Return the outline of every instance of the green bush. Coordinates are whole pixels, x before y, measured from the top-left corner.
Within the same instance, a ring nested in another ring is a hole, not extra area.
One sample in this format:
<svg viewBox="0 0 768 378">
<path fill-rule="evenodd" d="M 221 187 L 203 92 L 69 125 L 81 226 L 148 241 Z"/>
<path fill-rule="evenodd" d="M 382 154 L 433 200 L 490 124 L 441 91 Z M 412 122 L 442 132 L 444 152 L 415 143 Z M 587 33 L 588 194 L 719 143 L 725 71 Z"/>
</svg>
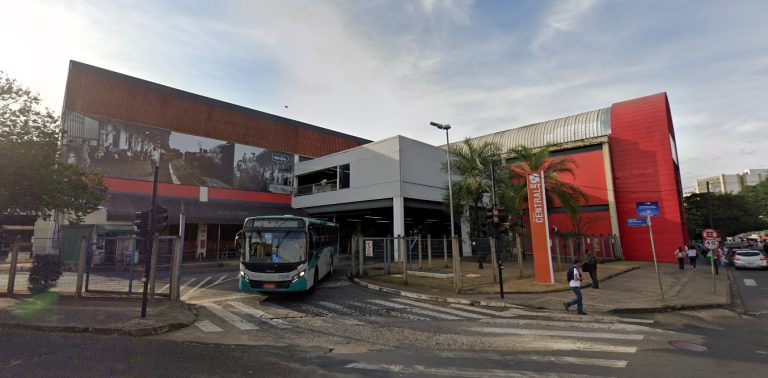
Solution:
<svg viewBox="0 0 768 378">
<path fill-rule="evenodd" d="M 28 281 L 28 290 L 34 294 L 42 293 L 55 286 L 57 281 L 62 274 L 62 263 L 60 257 L 57 255 L 39 254 L 41 255 L 35 255 Z"/>
</svg>

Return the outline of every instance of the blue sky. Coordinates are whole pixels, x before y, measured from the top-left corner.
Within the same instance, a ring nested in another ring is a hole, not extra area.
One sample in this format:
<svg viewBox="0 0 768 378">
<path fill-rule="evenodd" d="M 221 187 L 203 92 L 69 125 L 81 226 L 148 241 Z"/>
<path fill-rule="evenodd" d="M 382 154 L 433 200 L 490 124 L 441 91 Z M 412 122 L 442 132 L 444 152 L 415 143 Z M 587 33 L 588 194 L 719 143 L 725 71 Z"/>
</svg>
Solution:
<svg viewBox="0 0 768 378">
<path fill-rule="evenodd" d="M 374 140 L 398 134 L 439 145 L 444 135 L 427 124 L 431 121 L 452 123 L 452 141 L 605 107 L 613 103 L 664 91 L 668 93 L 677 136 L 684 190 L 689 190 L 695 177 L 740 171 L 749 168 L 768 168 L 768 21 L 768 1 L 381 1 L 377 0 L 355 1 L 39 1 L 28 0 L 0 2 L 4 19 L 0 26 L 0 69 L 40 92 L 49 108 L 61 109 L 68 61 L 73 59 L 203 95 Z"/>
</svg>

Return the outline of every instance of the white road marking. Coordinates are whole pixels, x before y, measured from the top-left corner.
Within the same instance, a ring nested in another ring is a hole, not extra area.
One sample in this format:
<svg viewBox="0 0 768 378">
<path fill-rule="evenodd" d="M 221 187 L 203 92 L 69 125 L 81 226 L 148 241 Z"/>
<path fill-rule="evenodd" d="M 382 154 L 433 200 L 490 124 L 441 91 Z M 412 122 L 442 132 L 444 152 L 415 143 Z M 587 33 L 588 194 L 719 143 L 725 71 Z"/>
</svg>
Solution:
<svg viewBox="0 0 768 378">
<path fill-rule="evenodd" d="M 348 304 L 381 313 L 385 313 L 392 316 L 411 320 L 415 320 L 426 321 L 431 319 L 424 317 L 420 316 L 409 313 L 405 313 L 384 308 L 365 303 L 362 303 L 354 301 L 346 301 Z M 406 306 L 402 306 L 403 308 Z"/>
<path fill-rule="evenodd" d="M 503 317 L 513 317 L 518 315 L 508 311 L 500 311 L 492 310 L 475 306 L 464 305 L 458 304 L 452 304 L 451 307 L 472 311 L 482 313 Z"/>
<path fill-rule="evenodd" d="M 205 307 L 223 319 L 239 329 L 243 330 L 247 330 L 258 329 L 259 327 L 245 320 L 213 303 L 209 303 L 205 305 Z"/>
<path fill-rule="evenodd" d="M 361 317 L 364 315 L 354 310 L 353 310 L 337 304 L 328 302 L 318 302 L 319 305 L 329 308 L 333 309 L 351 316 Z"/>
<path fill-rule="evenodd" d="M 347 324 L 356 325 L 363 325 L 366 323 L 353 319 L 347 319 L 338 317 L 338 315 L 318 307 L 307 305 L 301 305 L 302 308 L 311 313 L 315 314 Z"/>
<path fill-rule="evenodd" d="M 443 358 L 463 358 L 476 359 L 480 358 L 485 359 L 512 361 L 520 361 L 541 362 L 561 364 L 587 365 L 592 366 L 619 368 L 625 368 L 629 362 L 625 360 L 604 359 L 562 356 L 534 355 L 517 354 L 509 355 L 501 355 L 493 353 L 482 352 L 440 351 L 430 353 Z"/>
<path fill-rule="evenodd" d="M 266 313 L 260 310 L 256 309 L 241 302 L 232 301 L 227 303 L 237 309 L 255 317 L 274 326 L 278 328 L 291 328 L 291 325 L 290 325 L 284 321 L 277 319 L 273 319 Z"/>
<path fill-rule="evenodd" d="M 381 305 L 398 309 L 405 309 L 415 313 L 431 316 L 442 319 L 453 320 L 459 320 L 464 318 L 444 314 L 422 309 L 398 304 L 381 300 L 369 300 L 369 302 L 376 303 Z"/>
<path fill-rule="evenodd" d="M 167 291 L 169 287 L 170 283 L 168 284 L 167 284 L 162 287 L 157 291 L 155 292 L 157 293 L 161 293 Z"/>
<path fill-rule="evenodd" d="M 462 369 L 454 368 L 438 368 L 428 367 L 421 365 L 408 365 L 385 364 L 357 362 L 345 365 L 346 368 L 372 370 L 403 374 L 431 375 L 461 377 L 478 377 L 482 378 L 487 377 L 525 377 L 529 378 L 546 377 L 567 377 L 576 378 L 599 377 L 594 375 L 580 375 L 569 373 L 560 373 L 514 370 L 486 369 L 476 369 L 466 368 Z"/>
<path fill-rule="evenodd" d="M 337 281 L 333 282 L 330 282 L 322 283 L 318 286 L 321 288 L 328 288 L 341 287 L 346 286 L 352 284 L 348 281 Z"/>
<path fill-rule="evenodd" d="M 181 299 L 183 300 L 187 298 L 196 292 L 200 290 L 201 286 L 211 279 L 211 276 L 209 276 L 199 283 L 192 289 L 182 296 Z"/>
<path fill-rule="evenodd" d="M 191 278 L 191 279 L 186 282 L 186 283 L 182 285 L 180 289 L 180 293 L 184 291 L 185 287 L 188 288 L 189 288 L 189 285 L 197 279 L 195 278 Z"/>
<path fill-rule="evenodd" d="M 757 286 L 757 284 L 755 280 L 753 279 L 743 279 L 744 285 L 747 286 Z"/>
<path fill-rule="evenodd" d="M 613 331 L 626 332 L 665 332 L 662 330 L 634 324 L 614 323 L 584 322 L 550 321 L 546 320 L 530 319 L 497 319 L 482 319 L 479 321 L 484 323 L 505 324 L 513 324 L 521 326 L 532 326 L 568 328 L 600 329 Z"/>
<path fill-rule="evenodd" d="M 216 281 L 211 285 L 209 287 L 215 286 L 216 285 L 220 283 L 227 277 L 226 274 L 224 274 Z"/>
<path fill-rule="evenodd" d="M 480 327 L 475 327 L 473 328 L 468 328 L 469 330 L 487 333 L 514 334 L 519 335 L 557 336 L 568 337 L 588 338 L 611 339 L 634 340 L 643 340 L 645 335 L 633 334 L 603 333 L 597 332 L 586 332 L 566 331 L 552 330 L 530 329 L 508 328 Z"/>
<path fill-rule="evenodd" d="M 196 300 L 189 301 L 187 302 L 192 303 L 204 305 L 208 303 L 244 298 L 257 296 L 257 294 L 239 293 L 241 294 L 237 294 L 229 296 L 202 300 Z"/>
<path fill-rule="evenodd" d="M 529 311 L 517 309 L 511 309 L 502 313 L 505 317 L 520 316 L 528 316 L 545 317 L 555 319 L 572 320 L 576 317 L 581 317 L 578 315 L 563 313 L 541 312 Z M 647 319 L 629 318 L 611 316 L 589 315 L 589 321 L 603 321 L 614 322 L 618 321 L 628 323 L 652 324 L 656 321 Z"/>
<path fill-rule="evenodd" d="M 436 306 L 418 302 L 406 299 L 400 298 L 393 298 L 394 301 L 396 301 L 426 308 L 434 310 L 461 316 L 468 318 L 481 319 L 487 318 L 487 316 L 479 315 L 472 313 Z"/>
<path fill-rule="evenodd" d="M 220 332 L 224 330 L 211 322 L 207 320 L 203 320 L 195 323 L 195 324 L 198 328 L 204 332 Z"/>
</svg>

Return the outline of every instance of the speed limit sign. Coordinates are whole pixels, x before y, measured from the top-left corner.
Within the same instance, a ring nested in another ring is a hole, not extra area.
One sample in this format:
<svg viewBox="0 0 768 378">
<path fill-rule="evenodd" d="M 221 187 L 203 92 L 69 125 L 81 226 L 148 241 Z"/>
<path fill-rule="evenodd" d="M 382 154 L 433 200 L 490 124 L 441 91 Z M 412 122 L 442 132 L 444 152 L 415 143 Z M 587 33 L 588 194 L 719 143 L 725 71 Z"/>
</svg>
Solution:
<svg viewBox="0 0 768 378">
<path fill-rule="evenodd" d="M 710 250 L 712 250 L 718 248 L 719 244 L 717 240 L 710 239 L 703 242 L 704 246 Z"/>
<path fill-rule="evenodd" d="M 702 231 L 702 235 L 704 239 L 709 240 L 713 240 L 717 239 L 719 235 L 717 231 L 713 229 L 706 229 Z"/>
</svg>

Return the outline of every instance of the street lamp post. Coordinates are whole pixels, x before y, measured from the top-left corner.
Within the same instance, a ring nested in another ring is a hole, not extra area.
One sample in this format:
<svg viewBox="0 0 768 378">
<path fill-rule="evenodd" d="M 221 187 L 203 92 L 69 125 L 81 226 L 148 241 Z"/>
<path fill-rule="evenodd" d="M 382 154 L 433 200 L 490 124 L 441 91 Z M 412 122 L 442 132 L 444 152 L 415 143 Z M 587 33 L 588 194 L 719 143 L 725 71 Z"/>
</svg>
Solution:
<svg viewBox="0 0 768 378">
<path fill-rule="evenodd" d="M 446 153 L 448 176 L 449 198 L 450 218 L 451 238 L 455 237 L 454 224 L 454 214 L 452 196 L 452 176 L 451 165 L 450 152 L 449 129 L 452 127 L 448 124 L 442 124 L 434 122 L 430 122 L 430 126 L 431 125 L 445 131 L 446 137 L 446 146 L 447 144 Z"/>
</svg>

